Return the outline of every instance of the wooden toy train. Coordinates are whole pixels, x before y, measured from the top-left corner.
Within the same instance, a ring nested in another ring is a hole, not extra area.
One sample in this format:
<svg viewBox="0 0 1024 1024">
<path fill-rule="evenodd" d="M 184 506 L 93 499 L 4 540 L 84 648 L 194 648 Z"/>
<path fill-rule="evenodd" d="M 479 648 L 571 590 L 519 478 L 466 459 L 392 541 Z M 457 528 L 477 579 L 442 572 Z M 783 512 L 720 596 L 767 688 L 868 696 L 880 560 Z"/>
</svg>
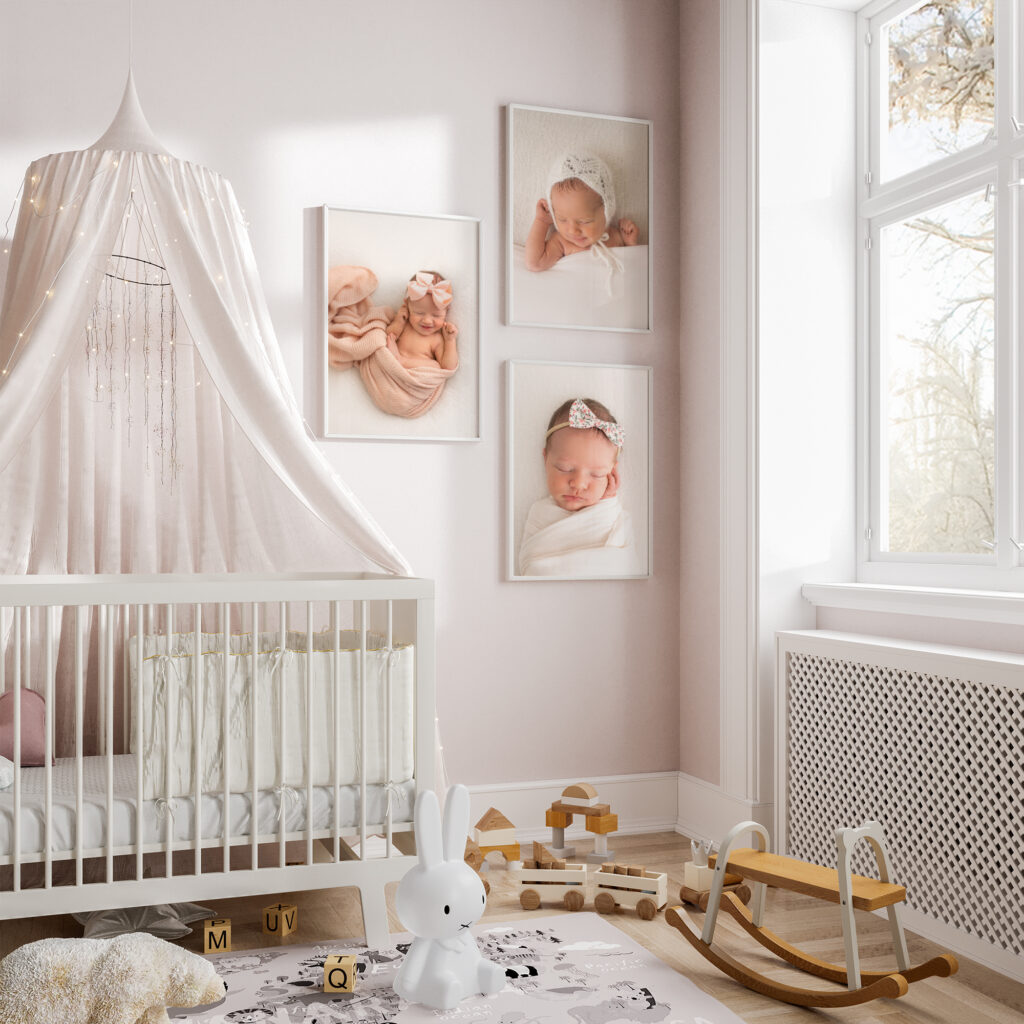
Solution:
<svg viewBox="0 0 1024 1024">
<path fill-rule="evenodd" d="M 520 892 L 520 905 L 527 910 L 537 909 L 544 902 L 560 901 L 567 911 L 581 910 L 591 898 L 595 909 L 602 914 L 610 914 L 619 906 L 635 909 L 642 920 L 652 920 L 668 901 L 667 874 L 648 871 L 643 867 L 617 864 L 603 864 L 597 871 L 589 872 L 585 864 L 571 863 L 551 856 L 542 845 L 534 843 L 534 858 L 509 867 L 509 872 Z"/>
</svg>

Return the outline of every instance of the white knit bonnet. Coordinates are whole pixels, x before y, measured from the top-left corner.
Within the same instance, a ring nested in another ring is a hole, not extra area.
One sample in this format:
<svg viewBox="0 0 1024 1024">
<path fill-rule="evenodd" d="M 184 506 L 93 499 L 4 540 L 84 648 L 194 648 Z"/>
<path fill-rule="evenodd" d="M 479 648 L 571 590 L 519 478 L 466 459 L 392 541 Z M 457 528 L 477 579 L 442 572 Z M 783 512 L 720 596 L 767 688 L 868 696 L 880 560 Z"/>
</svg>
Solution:
<svg viewBox="0 0 1024 1024">
<path fill-rule="evenodd" d="M 583 153 L 567 153 L 560 156 L 551 167 L 547 187 L 547 195 L 552 215 L 554 216 L 552 193 L 554 186 L 566 180 L 577 179 L 595 191 L 602 199 L 606 224 L 611 227 L 615 212 L 615 194 L 612 176 L 607 164 L 600 158 L 594 155 Z"/>
</svg>

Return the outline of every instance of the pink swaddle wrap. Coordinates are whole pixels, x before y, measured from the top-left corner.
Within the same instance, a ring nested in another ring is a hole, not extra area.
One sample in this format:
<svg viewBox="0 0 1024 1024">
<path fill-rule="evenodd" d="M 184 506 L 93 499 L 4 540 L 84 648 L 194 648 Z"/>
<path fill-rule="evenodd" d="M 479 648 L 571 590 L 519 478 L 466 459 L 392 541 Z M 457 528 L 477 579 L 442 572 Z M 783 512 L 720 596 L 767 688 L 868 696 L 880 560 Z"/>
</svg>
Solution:
<svg viewBox="0 0 1024 1024">
<path fill-rule="evenodd" d="M 357 368 L 369 395 L 377 407 L 389 414 L 410 418 L 421 416 L 436 404 L 448 379 L 455 371 L 431 366 L 406 368 L 387 346 L 386 329 L 395 315 L 390 307 L 372 305 L 370 298 L 379 283 L 376 275 L 366 267 L 340 265 L 328 269 L 328 360 L 330 366 L 340 369 Z"/>
</svg>

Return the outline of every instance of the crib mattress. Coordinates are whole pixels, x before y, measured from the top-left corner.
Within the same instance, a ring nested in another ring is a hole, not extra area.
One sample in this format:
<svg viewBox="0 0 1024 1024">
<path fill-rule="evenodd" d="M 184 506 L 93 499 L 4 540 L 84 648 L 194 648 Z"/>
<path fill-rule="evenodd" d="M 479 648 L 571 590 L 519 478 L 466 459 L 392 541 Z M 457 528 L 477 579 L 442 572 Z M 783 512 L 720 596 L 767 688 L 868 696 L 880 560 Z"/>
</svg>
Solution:
<svg viewBox="0 0 1024 1024">
<path fill-rule="evenodd" d="M 107 845 L 107 757 L 83 757 L 82 847 L 85 851 L 103 848 Z M 76 841 L 76 759 L 58 759 L 52 769 L 51 853 L 74 852 Z M 133 847 L 136 840 L 136 756 L 126 754 L 113 757 L 113 806 L 112 839 L 114 847 Z M 45 768 L 23 768 L 21 775 L 20 852 L 24 858 L 43 854 L 45 827 Z M 278 834 L 282 814 L 287 833 L 306 830 L 306 788 L 284 788 L 280 790 L 266 789 L 256 793 L 257 834 L 266 836 Z M 194 798 L 178 796 L 168 805 L 156 798 L 142 803 L 144 844 L 155 845 L 165 842 L 167 820 L 171 821 L 174 842 L 195 840 Z M 203 794 L 200 804 L 200 838 L 217 839 L 222 836 L 226 811 L 232 837 L 250 836 L 253 818 L 251 793 L 230 793 L 227 809 L 222 794 Z M 411 821 L 416 782 L 410 779 L 390 785 L 367 785 L 367 823 L 384 823 L 389 801 L 392 823 Z M 334 829 L 333 787 L 319 785 L 312 790 L 312 825 L 315 830 Z M 0 857 L 11 857 L 13 850 L 14 801 L 13 788 L 0 792 Z M 360 825 L 360 786 L 348 785 L 339 788 L 340 827 L 347 830 Z"/>
</svg>

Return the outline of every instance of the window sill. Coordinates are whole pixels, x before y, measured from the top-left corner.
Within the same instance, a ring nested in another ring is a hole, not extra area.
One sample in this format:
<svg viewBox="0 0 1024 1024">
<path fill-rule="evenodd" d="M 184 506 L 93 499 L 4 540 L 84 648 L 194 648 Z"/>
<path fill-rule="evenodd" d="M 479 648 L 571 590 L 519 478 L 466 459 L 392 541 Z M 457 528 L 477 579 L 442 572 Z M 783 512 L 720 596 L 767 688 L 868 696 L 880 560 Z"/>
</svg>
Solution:
<svg viewBox="0 0 1024 1024">
<path fill-rule="evenodd" d="M 815 606 L 853 610 L 925 616 L 1018 625 L 1024 624 L 1024 593 L 858 583 L 840 584 L 807 583 L 802 586 L 802 597 Z"/>
</svg>

